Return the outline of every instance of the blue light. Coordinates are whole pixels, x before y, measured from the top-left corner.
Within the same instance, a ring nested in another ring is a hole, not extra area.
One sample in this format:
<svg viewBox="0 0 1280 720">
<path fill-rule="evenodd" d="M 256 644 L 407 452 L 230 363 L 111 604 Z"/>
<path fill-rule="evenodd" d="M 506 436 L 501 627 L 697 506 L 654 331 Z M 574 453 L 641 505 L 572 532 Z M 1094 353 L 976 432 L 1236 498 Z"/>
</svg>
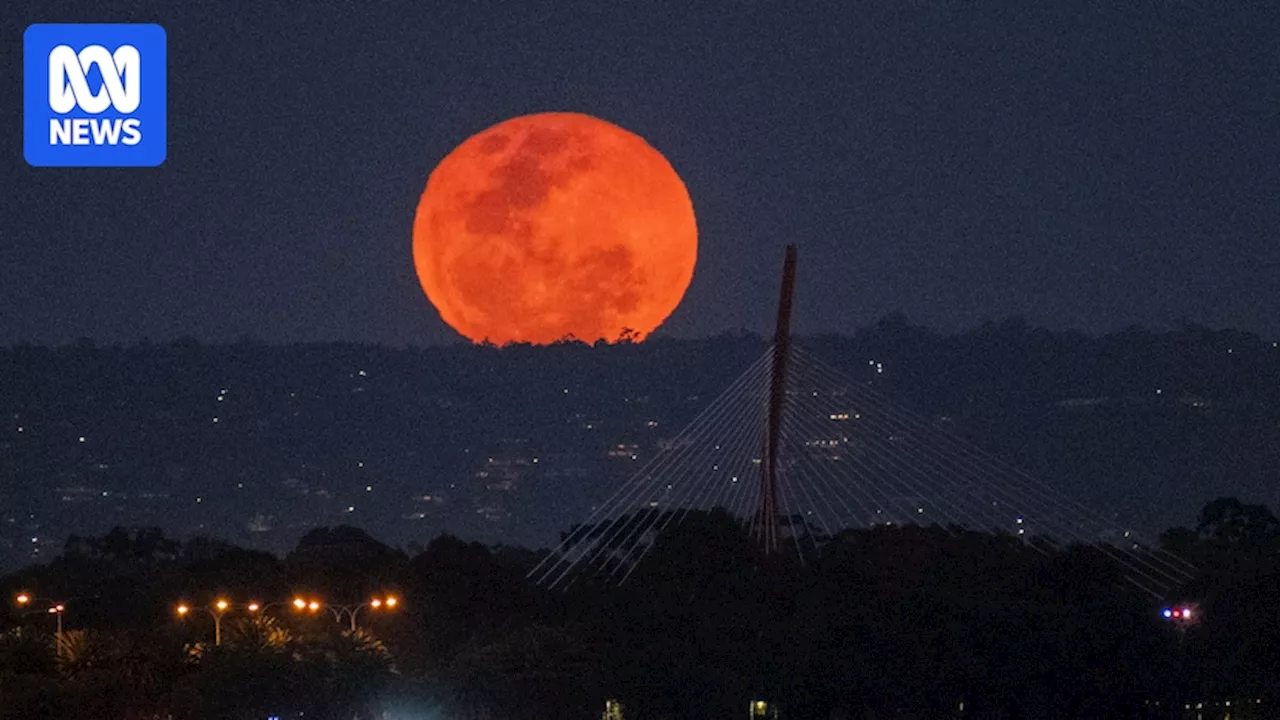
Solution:
<svg viewBox="0 0 1280 720">
<path fill-rule="evenodd" d="M 1162 613 L 1165 618 L 1171 618 L 1173 613 L 1171 609 L 1167 608 L 1165 609 L 1164 609 Z"/>
</svg>

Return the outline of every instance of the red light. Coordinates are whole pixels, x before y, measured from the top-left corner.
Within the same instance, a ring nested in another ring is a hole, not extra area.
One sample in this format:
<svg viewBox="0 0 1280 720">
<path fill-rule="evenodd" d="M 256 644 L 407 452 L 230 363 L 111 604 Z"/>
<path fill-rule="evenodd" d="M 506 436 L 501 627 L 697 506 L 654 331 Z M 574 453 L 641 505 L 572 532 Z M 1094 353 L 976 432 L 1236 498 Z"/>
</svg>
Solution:
<svg viewBox="0 0 1280 720">
<path fill-rule="evenodd" d="M 1172 614 L 1174 618 L 1178 618 L 1182 616 L 1182 611 L 1180 610 L 1174 610 Z"/>
</svg>

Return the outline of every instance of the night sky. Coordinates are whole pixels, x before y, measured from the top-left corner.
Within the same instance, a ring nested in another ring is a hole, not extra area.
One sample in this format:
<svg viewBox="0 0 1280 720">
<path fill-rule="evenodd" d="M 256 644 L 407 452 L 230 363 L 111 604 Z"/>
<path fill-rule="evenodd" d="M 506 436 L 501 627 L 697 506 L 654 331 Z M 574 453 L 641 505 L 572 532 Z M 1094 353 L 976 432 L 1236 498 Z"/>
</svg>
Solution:
<svg viewBox="0 0 1280 720">
<path fill-rule="evenodd" d="M 430 306 L 414 278 L 410 235 L 415 205 L 434 164 L 466 137 L 507 117 L 554 109 L 592 114 L 637 132 L 665 155 L 687 183 L 700 222 L 700 258 L 691 288 L 663 331 L 696 337 L 738 327 L 767 331 L 784 242 L 801 245 L 797 332 L 850 331 L 895 310 L 938 330 L 955 331 L 1014 314 L 1050 327 L 1103 332 L 1137 323 L 1160 329 L 1186 321 L 1280 335 L 1280 13 L 1271 2 L 864 2 L 800 5 L 777 3 L 466 2 L 414 3 L 270 3 L 61 3 L 21 0 L 5 9 L 1 106 L 8 150 L 0 169 L 0 343 L 165 340 L 187 335 L 212 343 L 247 335 L 269 342 L 348 340 L 402 345 L 459 342 Z M 32 169 L 21 152 L 21 33 L 29 22 L 159 22 L 168 30 L 169 157 L 160 169 Z"/>
</svg>

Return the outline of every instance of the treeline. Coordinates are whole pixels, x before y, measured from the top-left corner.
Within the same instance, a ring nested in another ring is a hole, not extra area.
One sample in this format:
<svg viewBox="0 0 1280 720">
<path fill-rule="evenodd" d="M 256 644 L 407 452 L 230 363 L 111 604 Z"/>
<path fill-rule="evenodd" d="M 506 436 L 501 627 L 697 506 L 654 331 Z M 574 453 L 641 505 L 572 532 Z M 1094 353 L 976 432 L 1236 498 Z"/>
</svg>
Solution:
<svg viewBox="0 0 1280 720">
<path fill-rule="evenodd" d="M 777 703 L 786 718 L 956 717 L 1045 718 L 1181 718 L 1183 705 L 1201 703 L 1203 717 L 1264 717 L 1280 698 L 1280 524 L 1267 508 L 1224 497 L 1203 507 L 1196 527 L 1171 529 L 1162 542 L 1203 569 L 1194 580 L 1165 601 L 1195 609 L 1193 622 L 1175 623 L 1160 616 L 1162 602 L 1138 593 L 1096 547 L 1035 548 L 1010 536 L 917 526 L 848 530 L 803 546 L 804 554 L 762 555 L 741 524 L 721 511 L 694 512 L 659 534 L 622 587 L 606 580 L 632 567 L 584 563 L 552 591 L 526 578 L 546 554 L 438 537 L 423 548 L 395 549 L 350 526 L 312 531 L 282 558 L 201 538 L 178 543 L 153 530 L 116 529 L 102 537 L 72 538 L 56 560 L 0 579 L 0 591 L 65 603 L 63 644 L 55 648 L 52 617 L 33 599 L 29 617 L 11 605 L 0 640 L 0 718 L 157 718 L 236 720 L 269 717 L 342 718 L 586 718 L 598 716 L 606 699 L 621 699 L 630 718 L 734 717 L 754 698 Z M 324 611 L 299 613 L 289 601 L 298 596 L 337 606 L 390 596 L 400 599 L 394 610 L 362 608 L 356 633 Z M 228 599 L 220 646 L 213 645 L 213 618 L 198 609 Z M 178 617 L 179 601 L 197 610 Z"/>
</svg>

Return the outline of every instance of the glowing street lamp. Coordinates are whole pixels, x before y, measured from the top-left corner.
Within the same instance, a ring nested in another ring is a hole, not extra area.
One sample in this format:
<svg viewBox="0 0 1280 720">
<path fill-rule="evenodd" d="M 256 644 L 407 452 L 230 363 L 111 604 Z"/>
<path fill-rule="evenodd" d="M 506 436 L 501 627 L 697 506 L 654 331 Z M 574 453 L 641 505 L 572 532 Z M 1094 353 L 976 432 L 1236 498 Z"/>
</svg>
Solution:
<svg viewBox="0 0 1280 720">
<path fill-rule="evenodd" d="M 219 598 L 213 604 L 206 606 L 191 606 L 181 602 L 175 607 L 175 611 L 179 618 L 184 618 L 194 611 L 201 610 L 210 614 L 214 621 L 215 629 L 215 646 L 221 646 L 221 624 L 223 617 L 232 606 L 230 602 L 224 598 Z M 254 607 L 249 609 L 252 613 L 256 608 L 257 603 L 249 603 Z"/>
<path fill-rule="evenodd" d="M 399 605 L 399 599 L 393 595 L 376 596 L 364 603 L 341 605 L 323 603 L 317 600 L 309 600 L 302 598 L 295 598 L 293 602 L 294 607 L 300 611 L 307 610 L 314 614 L 318 612 L 320 608 L 325 608 L 332 614 L 337 622 L 342 622 L 346 619 L 352 632 L 358 630 L 357 617 L 362 609 L 369 608 L 374 611 L 391 611 Z"/>
<path fill-rule="evenodd" d="M 62 657 L 63 651 L 63 618 L 66 608 L 65 604 L 43 598 L 36 597 L 26 592 L 20 592 L 15 597 L 16 604 L 23 609 L 37 605 L 45 605 L 44 611 L 34 609 L 27 611 L 23 615 L 40 614 L 54 615 L 56 621 L 55 650 L 57 657 Z"/>
</svg>

